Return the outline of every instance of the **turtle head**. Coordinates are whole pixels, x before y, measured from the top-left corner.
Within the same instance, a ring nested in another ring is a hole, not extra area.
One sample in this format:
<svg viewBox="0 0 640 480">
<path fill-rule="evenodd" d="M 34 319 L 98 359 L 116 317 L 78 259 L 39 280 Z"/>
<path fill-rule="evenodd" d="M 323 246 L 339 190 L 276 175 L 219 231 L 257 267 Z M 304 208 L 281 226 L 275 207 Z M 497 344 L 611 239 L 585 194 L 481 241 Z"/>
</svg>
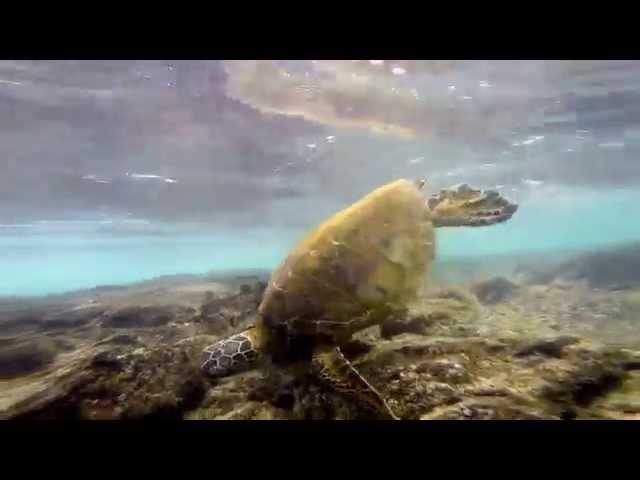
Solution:
<svg viewBox="0 0 640 480">
<path fill-rule="evenodd" d="M 427 200 L 427 204 L 432 213 L 433 222 L 436 227 L 443 226 L 485 226 L 503 222 L 509 220 L 518 209 L 518 205 L 510 202 L 496 191 L 474 189 L 466 184 L 460 184 L 441 191 L 433 195 Z"/>
<path fill-rule="evenodd" d="M 203 360 L 201 366 L 201 370 L 207 375 L 213 377 L 223 377 L 249 370 L 254 367 L 261 357 L 264 346 L 260 329 L 255 327 L 252 327 L 242 332 L 232 335 L 221 340 L 205 348 L 203 352 Z"/>
</svg>

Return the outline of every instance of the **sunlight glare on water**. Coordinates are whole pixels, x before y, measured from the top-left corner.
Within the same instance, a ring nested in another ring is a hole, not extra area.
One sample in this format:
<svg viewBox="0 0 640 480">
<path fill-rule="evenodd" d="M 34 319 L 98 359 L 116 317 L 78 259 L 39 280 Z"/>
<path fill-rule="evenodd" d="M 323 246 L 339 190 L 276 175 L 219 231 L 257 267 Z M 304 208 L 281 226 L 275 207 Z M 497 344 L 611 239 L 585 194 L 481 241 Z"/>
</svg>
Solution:
<svg viewBox="0 0 640 480">
<path fill-rule="evenodd" d="M 632 87 L 640 76 L 638 62 L 448 61 L 313 61 L 50 61 L 0 62 L 0 98 L 21 108 L 32 121 L 19 128 L 7 117 L 3 145 L 8 168 L 0 180 L 0 272 L 0 295 L 41 295 L 107 284 L 124 284 L 164 275 L 275 268 L 298 239 L 325 218 L 383 183 L 399 178 L 426 178 L 433 190 L 463 181 L 479 188 L 495 188 L 521 206 L 511 221 L 488 228 L 441 228 L 437 234 L 437 262 L 447 262 L 485 256 L 558 251 L 581 251 L 640 241 L 640 222 L 631 220 L 638 197 L 640 126 L 623 113 L 640 102 Z M 106 228 L 80 231 L 71 224 L 78 218 L 108 226 L 115 219 L 133 215 L 142 222 L 117 234 Z M 591 87 L 593 77 L 607 88 Z"/>
</svg>

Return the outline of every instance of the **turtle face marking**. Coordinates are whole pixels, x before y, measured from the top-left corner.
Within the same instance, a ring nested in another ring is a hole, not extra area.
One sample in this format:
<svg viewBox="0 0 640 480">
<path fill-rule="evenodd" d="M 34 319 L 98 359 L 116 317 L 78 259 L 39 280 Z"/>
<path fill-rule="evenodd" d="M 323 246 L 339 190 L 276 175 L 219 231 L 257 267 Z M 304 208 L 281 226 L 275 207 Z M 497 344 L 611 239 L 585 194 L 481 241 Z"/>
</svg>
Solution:
<svg viewBox="0 0 640 480">
<path fill-rule="evenodd" d="M 251 340 L 247 335 L 241 334 L 237 334 L 219 341 L 204 350 L 204 358 L 201 368 L 204 373 L 212 377 L 222 377 L 248 370 L 253 362 L 257 360 L 259 356 Z"/>
<path fill-rule="evenodd" d="M 436 226 L 481 226 L 499 223 L 509 220 L 517 210 L 518 206 L 510 202 L 494 190 L 477 190 L 470 187 L 466 184 L 462 184 L 441 190 L 440 193 L 432 195 L 427 201 L 428 207 L 432 212 Z"/>
</svg>

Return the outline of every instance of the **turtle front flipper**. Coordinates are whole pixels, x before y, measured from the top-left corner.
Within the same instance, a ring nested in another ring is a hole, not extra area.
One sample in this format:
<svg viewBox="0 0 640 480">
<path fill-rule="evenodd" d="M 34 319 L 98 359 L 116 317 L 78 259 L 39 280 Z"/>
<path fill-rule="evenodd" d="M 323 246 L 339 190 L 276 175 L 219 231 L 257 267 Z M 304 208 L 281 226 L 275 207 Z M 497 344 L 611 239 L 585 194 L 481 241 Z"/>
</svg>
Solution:
<svg viewBox="0 0 640 480">
<path fill-rule="evenodd" d="M 265 346 L 264 336 L 261 328 L 252 327 L 242 332 L 229 336 L 205 348 L 203 354 L 203 360 L 201 366 L 201 370 L 206 374 L 212 377 L 222 377 L 248 370 L 255 366 L 258 360 L 262 357 Z"/>
<path fill-rule="evenodd" d="M 484 191 L 472 188 L 466 184 L 462 184 L 441 191 L 437 194 L 432 195 L 428 200 L 427 204 L 431 211 L 434 226 L 439 227 L 470 226 L 484 226 L 496 224 L 509 220 L 518 209 L 518 205 L 510 202 L 496 191 L 492 190 Z"/>
<path fill-rule="evenodd" d="M 315 372 L 321 380 L 339 393 L 348 397 L 359 405 L 386 419 L 398 420 L 399 419 L 391 410 L 380 394 L 370 383 L 366 381 L 337 347 L 328 347 L 314 352 L 312 361 Z"/>
</svg>

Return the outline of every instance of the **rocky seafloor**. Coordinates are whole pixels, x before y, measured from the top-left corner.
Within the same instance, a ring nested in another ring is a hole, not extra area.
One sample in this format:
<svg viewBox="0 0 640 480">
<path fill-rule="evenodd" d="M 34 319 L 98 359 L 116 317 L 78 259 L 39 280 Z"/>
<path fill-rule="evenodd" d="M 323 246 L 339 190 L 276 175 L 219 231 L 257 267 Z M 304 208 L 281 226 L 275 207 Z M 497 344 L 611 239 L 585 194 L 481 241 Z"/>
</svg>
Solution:
<svg viewBox="0 0 640 480">
<path fill-rule="evenodd" d="M 407 315 L 359 333 L 343 352 L 379 391 L 400 418 L 410 419 L 640 419 L 640 286 L 626 280 L 592 283 L 587 275 L 561 275 L 557 272 L 514 279 L 498 277 L 467 285 L 433 288 L 410 306 Z M 245 278 L 226 281 L 184 278 L 120 288 L 103 288 L 43 299 L 7 299 L 0 301 L 0 419 L 367 419 L 357 407 L 325 387 L 312 377 L 291 377 L 285 370 L 256 370 L 217 380 L 205 378 L 199 370 L 202 349 L 215 340 L 252 323 L 265 285 L 263 278 Z M 581 272 L 590 271 L 580 262 Z"/>
</svg>

